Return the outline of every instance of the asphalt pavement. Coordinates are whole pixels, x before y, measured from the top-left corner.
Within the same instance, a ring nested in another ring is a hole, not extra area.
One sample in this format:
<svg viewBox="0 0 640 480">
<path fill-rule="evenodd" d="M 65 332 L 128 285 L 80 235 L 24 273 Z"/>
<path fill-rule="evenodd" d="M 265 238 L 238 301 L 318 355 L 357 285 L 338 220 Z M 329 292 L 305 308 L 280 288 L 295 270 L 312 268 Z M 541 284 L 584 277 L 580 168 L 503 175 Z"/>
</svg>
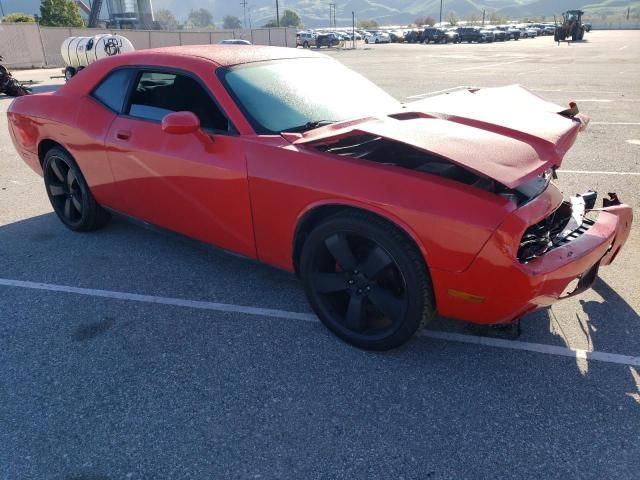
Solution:
<svg viewBox="0 0 640 480">
<path fill-rule="evenodd" d="M 299 282 L 293 276 L 188 239 L 117 218 L 103 231 L 77 235 L 65 229 L 53 214 L 40 179 L 17 157 L 1 116 L 0 135 L 0 479 L 105 480 L 136 479 L 366 479 L 602 478 L 633 479 L 640 473 L 640 228 L 637 220 L 627 246 L 590 291 L 523 318 L 520 338 L 495 341 L 495 333 L 438 317 L 426 333 L 391 353 L 366 353 L 342 343 L 313 319 Z M 518 83 L 563 106 L 574 99 L 593 122 L 566 157 L 557 183 L 567 195 L 593 189 L 603 193 L 614 191 L 637 210 L 640 202 L 640 102 L 640 32 L 595 31 L 587 35 L 588 42 L 558 46 L 549 38 L 483 45 L 373 45 L 353 50 L 327 52 L 404 101 L 411 101 L 462 86 L 495 86 Z M 34 90 L 49 91 L 61 84 L 58 70 L 16 71 L 17 78 L 42 81 Z M 11 100 L 1 97 L 0 109 L 5 111 Z"/>
</svg>

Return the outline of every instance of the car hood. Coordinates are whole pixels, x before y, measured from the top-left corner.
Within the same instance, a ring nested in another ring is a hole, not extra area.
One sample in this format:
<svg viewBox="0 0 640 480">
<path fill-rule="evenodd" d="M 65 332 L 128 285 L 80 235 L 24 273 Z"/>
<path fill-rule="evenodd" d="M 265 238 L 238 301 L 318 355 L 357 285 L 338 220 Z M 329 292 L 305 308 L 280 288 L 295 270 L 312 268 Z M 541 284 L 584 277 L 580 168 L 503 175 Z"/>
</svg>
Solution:
<svg viewBox="0 0 640 480">
<path fill-rule="evenodd" d="M 552 167 L 559 167 L 565 154 L 573 144 L 582 125 L 581 121 L 567 118 L 557 114 L 565 108 L 546 101 L 520 86 L 509 86 L 499 88 L 469 89 L 432 97 L 405 105 L 403 111 L 390 114 L 336 123 L 309 131 L 292 142 L 298 145 L 324 144 L 354 135 L 366 134 L 406 144 L 423 151 L 437 155 L 478 174 L 491 178 L 510 188 L 515 188 Z"/>
</svg>

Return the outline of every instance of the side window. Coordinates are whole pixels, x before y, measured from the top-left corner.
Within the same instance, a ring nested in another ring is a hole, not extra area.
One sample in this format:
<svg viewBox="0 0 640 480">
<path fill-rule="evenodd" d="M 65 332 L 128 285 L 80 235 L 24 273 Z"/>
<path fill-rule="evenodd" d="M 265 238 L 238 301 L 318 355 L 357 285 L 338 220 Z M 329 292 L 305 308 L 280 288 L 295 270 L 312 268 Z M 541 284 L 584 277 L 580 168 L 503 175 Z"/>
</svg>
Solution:
<svg viewBox="0 0 640 480">
<path fill-rule="evenodd" d="M 181 111 L 191 111 L 198 117 L 203 129 L 223 131 L 229 131 L 229 122 L 203 87 L 194 79 L 186 75 L 158 72 L 145 72 L 140 75 L 131 97 L 129 112 L 130 116 L 151 120 L 159 121 L 169 113 Z"/>
<path fill-rule="evenodd" d="M 125 100 L 133 74 L 132 70 L 122 69 L 109 74 L 98 86 L 93 92 L 92 96 L 109 108 L 119 113 L 122 112 Z"/>
</svg>

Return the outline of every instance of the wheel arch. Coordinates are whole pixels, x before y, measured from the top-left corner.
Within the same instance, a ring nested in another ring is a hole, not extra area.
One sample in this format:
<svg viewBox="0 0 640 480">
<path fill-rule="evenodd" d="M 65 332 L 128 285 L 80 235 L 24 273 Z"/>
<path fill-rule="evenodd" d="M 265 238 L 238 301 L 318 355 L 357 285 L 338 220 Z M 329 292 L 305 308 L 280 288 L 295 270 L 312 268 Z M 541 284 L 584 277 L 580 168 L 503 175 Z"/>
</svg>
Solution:
<svg viewBox="0 0 640 480">
<path fill-rule="evenodd" d="M 400 231 L 420 252 L 427 271 L 429 271 L 427 252 L 415 233 L 407 224 L 384 210 L 374 207 L 342 202 L 328 201 L 313 204 L 304 209 L 298 217 L 292 241 L 292 260 L 295 274 L 299 276 L 299 262 L 300 256 L 305 239 L 315 226 L 327 218 L 342 212 L 359 212 L 377 217 L 391 225 Z"/>
<path fill-rule="evenodd" d="M 48 152 L 52 149 L 57 147 L 62 149 L 70 155 L 71 155 L 69 151 L 60 143 L 52 139 L 48 138 L 44 138 L 39 141 L 38 145 L 38 149 L 37 151 L 40 165 L 43 169 L 44 165 L 44 160 Z"/>
</svg>

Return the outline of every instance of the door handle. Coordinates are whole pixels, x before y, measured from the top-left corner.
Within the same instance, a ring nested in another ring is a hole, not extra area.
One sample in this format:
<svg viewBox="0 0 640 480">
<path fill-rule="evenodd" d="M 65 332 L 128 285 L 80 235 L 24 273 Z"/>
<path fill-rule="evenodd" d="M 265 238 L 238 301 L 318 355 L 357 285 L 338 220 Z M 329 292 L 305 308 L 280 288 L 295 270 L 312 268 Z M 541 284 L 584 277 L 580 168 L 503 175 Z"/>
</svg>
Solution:
<svg viewBox="0 0 640 480">
<path fill-rule="evenodd" d="M 128 140 L 131 136 L 131 132 L 129 131 L 120 130 L 116 132 L 116 137 L 121 140 Z"/>
</svg>

